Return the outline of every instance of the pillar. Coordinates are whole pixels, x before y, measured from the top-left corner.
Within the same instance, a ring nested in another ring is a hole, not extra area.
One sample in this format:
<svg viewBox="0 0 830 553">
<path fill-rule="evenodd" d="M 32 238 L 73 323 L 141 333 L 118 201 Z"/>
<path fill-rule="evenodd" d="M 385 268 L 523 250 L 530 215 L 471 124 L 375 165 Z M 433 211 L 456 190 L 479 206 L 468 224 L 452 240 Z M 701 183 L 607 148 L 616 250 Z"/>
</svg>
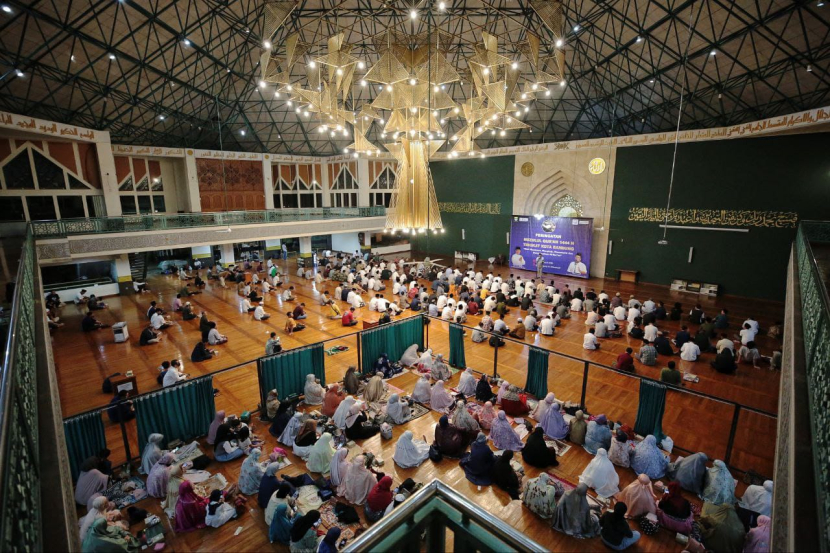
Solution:
<svg viewBox="0 0 830 553">
<path fill-rule="evenodd" d="M 228 243 L 220 245 L 221 253 L 221 263 L 226 267 L 235 263 L 235 257 L 233 243 Z"/>
<path fill-rule="evenodd" d="M 95 142 L 96 150 L 107 216 L 120 216 L 122 213 L 112 147 L 109 142 Z M 90 213 L 90 218 L 94 215 Z"/>
<path fill-rule="evenodd" d="M 358 206 L 363 207 L 368 207 L 370 204 L 370 190 L 371 182 L 369 182 L 369 159 L 365 157 L 359 158 L 357 163 L 358 175 L 357 175 L 359 187 L 358 194 Z"/>
<path fill-rule="evenodd" d="M 267 259 L 272 257 L 276 260 L 279 260 L 281 256 L 281 240 L 277 239 L 275 240 L 265 240 L 265 258 Z"/>
<path fill-rule="evenodd" d="M 274 195 L 273 180 L 273 169 L 270 155 L 266 154 L 263 157 L 262 165 L 265 201 L 265 209 L 270 210 L 274 209 L 274 204 L 273 200 Z"/>
<path fill-rule="evenodd" d="M 371 233 L 365 230 L 362 234 L 363 236 L 363 240 L 361 246 L 361 252 L 365 253 L 367 252 L 371 252 Z"/>
<path fill-rule="evenodd" d="M 119 293 L 123 295 L 132 291 L 132 285 L 133 283 L 129 257 L 128 253 L 116 255 L 114 261 L 115 273 L 119 288 Z"/>
<path fill-rule="evenodd" d="M 194 263 L 197 260 L 201 261 L 201 267 L 203 268 L 212 267 L 214 264 L 214 260 L 211 246 L 195 246 L 191 248 L 191 256 Z"/>
<path fill-rule="evenodd" d="M 299 244 L 300 250 L 299 257 L 303 259 L 308 259 L 312 257 L 311 236 L 299 237 Z"/>
<path fill-rule="evenodd" d="M 331 189 L 330 191 L 331 184 L 329 178 L 329 166 L 328 162 L 324 162 L 320 164 L 321 166 L 321 185 L 323 194 L 323 198 L 322 207 L 331 207 Z"/>
<path fill-rule="evenodd" d="M 185 158 L 185 187 L 191 212 L 201 212 L 201 203 L 199 191 L 199 186 L 195 155 L 193 150 L 187 150 Z"/>
</svg>

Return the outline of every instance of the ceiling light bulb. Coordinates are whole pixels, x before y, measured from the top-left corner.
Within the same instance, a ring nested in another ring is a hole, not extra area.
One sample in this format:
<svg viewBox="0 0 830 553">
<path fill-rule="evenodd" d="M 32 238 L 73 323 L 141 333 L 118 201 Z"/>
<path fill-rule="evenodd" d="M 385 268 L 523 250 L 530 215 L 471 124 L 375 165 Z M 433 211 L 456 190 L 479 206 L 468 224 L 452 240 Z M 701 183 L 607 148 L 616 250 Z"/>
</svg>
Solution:
<svg viewBox="0 0 830 553">
<path fill-rule="evenodd" d="M 580 25 L 576 25 L 573 27 L 573 31 L 576 32 L 578 32 L 580 29 L 581 28 Z"/>
<path fill-rule="evenodd" d="M 560 48 L 564 45 L 564 41 L 561 39 L 557 39 L 555 42 L 555 46 L 558 48 Z"/>
<path fill-rule="evenodd" d="M 511 67 L 512 67 L 513 70 L 518 69 L 518 64 L 517 62 L 513 62 Z"/>
<path fill-rule="evenodd" d="M 293 106 L 293 102 L 290 100 L 289 99 L 286 103 L 286 104 L 288 107 L 292 107 Z"/>
<path fill-rule="evenodd" d="M 549 97 L 550 95 L 551 97 L 551 90 L 549 89 L 547 89 L 545 94 Z"/>
<path fill-rule="evenodd" d="M 709 55 L 711 56 L 715 56 L 717 54 L 716 50 L 712 50 Z"/>
<path fill-rule="evenodd" d="M 527 99 L 527 93 L 522 93 L 521 98 L 522 100 Z"/>
<path fill-rule="evenodd" d="M 438 92 L 440 89 L 438 85 L 435 85 L 433 89 L 435 91 L 433 92 Z"/>
<path fill-rule="evenodd" d="M 24 73 L 20 70 L 19 69 L 15 70 L 15 73 L 18 78 L 20 78 L 24 77 Z"/>
<path fill-rule="evenodd" d="M 417 19 L 418 15 L 418 14 L 417 10 L 411 10 L 410 13 L 410 18 L 414 20 L 415 19 Z"/>
<path fill-rule="evenodd" d="M 312 69 L 316 67 L 316 62 L 313 60 L 311 60 L 308 65 Z"/>
<path fill-rule="evenodd" d="M 387 85 L 386 89 L 391 92 L 393 90 L 393 86 L 390 84 L 391 85 Z"/>
<path fill-rule="evenodd" d="M 500 136 L 502 136 L 502 137 L 506 135 L 506 131 L 502 130 L 500 132 Z"/>
<path fill-rule="evenodd" d="M 538 89 L 538 84 L 536 83 L 535 82 L 532 86 L 532 90 L 534 90 L 534 91 Z"/>
<path fill-rule="evenodd" d="M 2 4 L 2 11 L 6 13 L 12 13 L 12 10 L 10 6 L 4 4 L 3 6 Z"/>
<path fill-rule="evenodd" d="M 159 118 L 160 120 L 164 120 L 165 119 L 164 115 L 160 115 Z"/>
<path fill-rule="evenodd" d="M 410 136 L 414 137 L 416 133 L 417 132 L 413 129 L 414 130 L 410 130 Z"/>
<path fill-rule="evenodd" d="M 381 117 L 380 122 L 381 124 L 385 124 L 385 120 L 382 118 Z"/>
<path fill-rule="evenodd" d="M 445 122 L 446 120 L 442 118 L 440 121 L 441 126 L 442 125 L 446 123 Z"/>
<path fill-rule="evenodd" d="M 491 131 L 491 135 L 495 135 L 496 134 L 496 130 L 494 129 L 492 130 Z"/>
<path fill-rule="evenodd" d="M 482 72 L 485 75 L 489 75 L 489 68 L 485 67 Z"/>
<path fill-rule="evenodd" d="M 318 128 L 318 132 L 320 133 L 324 133 L 326 131 L 326 127 L 325 126 L 321 126 Z"/>
<path fill-rule="evenodd" d="M 309 117 L 309 113 L 308 111 L 304 111 L 303 113 L 304 117 Z"/>
<path fill-rule="evenodd" d="M 340 68 L 339 67 L 336 71 L 336 73 L 338 76 L 342 76 L 343 74 L 343 70 Z"/>
<path fill-rule="evenodd" d="M 109 57 L 110 60 L 115 60 L 116 58 L 117 57 L 113 54 L 110 54 Z"/>
<path fill-rule="evenodd" d="M 366 80 L 362 80 L 361 79 L 360 84 L 362 87 L 366 87 L 367 86 L 367 82 Z"/>
<path fill-rule="evenodd" d="M 457 107 L 456 106 L 453 110 L 454 113 L 457 114 L 459 113 L 459 108 Z"/>
<path fill-rule="evenodd" d="M 642 37 L 641 36 L 637 36 L 636 39 L 636 43 L 638 43 L 642 41 Z"/>
<path fill-rule="evenodd" d="M 260 80 L 258 84 L 259 88 L 263 89 L 266 87 L 266 83 L 264 80 Z"/>
<path fill-rule="evenodd" d="M 277 91 L 275 91 L 274 97 L 277 98 L 281 97 L 280 96 L 280 93 Z"/>
<path fill-rule="evenodd" d="M 343 129 L 342 125 L 337 124 L 336 129 L 338 132 L 342 130 L 343 130 Z"/>
<path fill-rule="evenodd" d="M 417 113 L 418 109 L 415 107 L 411 107 L 410 110 L 412 114 Z"/>
<path fill-rule="evenodd" d="M 521 114 L 521 112 L 517 110 L 515 113 L 516 117 L 519 117 Z"/>
<path fill-rule="evenodd" d="M 444 11 L 446 9 L 446 5 L 445 2 L 439 2 L 439 4 L 438 6 L 440 11 Z"/>
<path fill-rule="evenodd" d="M 417 82 L 415 78 L 410 78 L 408 82 L 409 82 L 409 84 L 414 86 Z"/>
<path fill-rule="evenodd" d="M 525 113 L 528 113 L 529 111 L 529 107 L 525 107 L 524 110 Z"/>
<path fill-rule="evenodd" d="M 559 83 L 560 87 L 562 87 L 566 86 L 566 82 L 564 79 Z"/>
<path fill-rule="evenodd" d="M 292 87 L 290 84 L 286 86 L 286 88 L 288 91 L 292 91 Z"/>
<path fill-rule="evenodd" d="M 270 41 L 266 40 L 265 42 L 264 40 L 263 47 L 268 50 L 269 50 L 272 48 L 272 44 Z"/>
<path fill-rule="evenodd" d="M 184 45 L 186 46 L 190 46 L 191 44 L 191 42 L 187 39 L 185 38 L 183 41 Z"/>
<path fill-rule="evenodd" d="M 357 65 L 358 65 L 358 69 L 362 69 L 361 70 L 365 69 L 365 63 L 363 61 L 359 61 Z"/>
<path fill-rule="evenodd" d="M 335 132 L 333 131 L 330 132 L 330 137 L 333 137 L 331 138 L 335 137 Z"/>
<path fill-rule="evenodd" d="M 347 154 L 349 153 L 349 149 L 348 148 L 344 148 L 343 152 L 345 153 L 343 154 Z"/>
<path fill-rule="evenodd" d="M 247 135 L 246 134 L 246 132 L 244 129 L 240 131 L 240 134 L 243 136 Z"/>
</svg>

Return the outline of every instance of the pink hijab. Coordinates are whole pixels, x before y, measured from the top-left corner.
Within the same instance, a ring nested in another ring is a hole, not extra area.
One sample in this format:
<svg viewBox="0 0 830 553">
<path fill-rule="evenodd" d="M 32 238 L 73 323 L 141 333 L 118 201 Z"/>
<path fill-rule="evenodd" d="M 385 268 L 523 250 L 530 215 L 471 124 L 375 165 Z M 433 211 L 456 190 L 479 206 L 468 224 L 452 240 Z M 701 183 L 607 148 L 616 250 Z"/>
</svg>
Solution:
<svg viewBox="0 0 830 553">
<path fill-rule="evenodd" d="M 223 424 L 225 417 L 225 411 L 221 410 L 216 412 L 214 421 L 210 425 L 207 437 L 207 443 L 213 445 L 214 445 L 217 431 L 220 425 Z"/>
<path fill-rule="evenodd" d="M 478 421 L 482 428 L 490 430 L 493 420 L 496 416 L 496 412 L 491 401 L 487 401 L 484 405 L 481 411 L 478 416 Z"/>
<path fill-rule="evenodd" d="M 433 410 L 446 413 L 448 408 L 453 404 L 452 398 L 448 392 L 445 389 L 443 380 L 438 380 L 433 387 L 431 391 L 430 406 Z"/>
<path fill-rule="evenodd" d="M 151 497 L 160 498 L 166 497 L 168 484 L 170 473 L 170 467 L 175 461 L 175 456 L 171 453 L 166 453 L 152 468 L 147 478 L 146 484 L 147 488 L 147 492 Z"/>
<path fill-rule="evenodd" d="M 743 550 L 743 553 L 769 553 L 770 549 L 770 525 L 771 519 L 765 515 L 760 515 L 757 520 L 757 527 L 751 529 L 747 535 Z"/>
<path fill-rule="evenodd" d="M 637 479 L 633 481 L 625 488 L 614 496 L 618 501 L 623 502 L 628 506 L 626 517 L 631 518 L 636 518 L 648 513 L 656 514 L 657 510 L 656 499 L 653 493 L 651 479 L 645 474 L 640 474 Z"/>
<path fill-rule="evenodd" d="M 505 379 L 500 385 L 496 400 L 496 403 L 500 405 L 501 403 L 502 398 L 505 393 L 510 385 Z"/>
<path fill-rule="evenodd" d="M 177 503 L 175 507 L 175 532 L 180 533 L 188 532 L 198 529 L 206 527 L 205 520 L 209 499 L 198 496 L 195 492 L 190 481 L 184 480 L 179 487 L 179 495 Z"/>
</svg>

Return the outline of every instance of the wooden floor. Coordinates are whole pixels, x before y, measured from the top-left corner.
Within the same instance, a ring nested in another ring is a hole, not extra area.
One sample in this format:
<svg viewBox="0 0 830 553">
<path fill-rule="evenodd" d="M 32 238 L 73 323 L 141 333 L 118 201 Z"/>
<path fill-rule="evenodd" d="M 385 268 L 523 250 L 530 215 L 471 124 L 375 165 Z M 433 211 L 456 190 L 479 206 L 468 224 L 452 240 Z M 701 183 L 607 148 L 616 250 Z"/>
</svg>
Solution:
<svg viewBox="0 0 830 553">
<path fill-rule="evenodd" d="M 325 318 L 314 283 L 293 276 L 289 279 L 309 314 L 307 329 L 288 338 L 281 331 L 286 319 L 281 299 L 272 296 L 266 299 L 266 310 L 273 314 L 268 322 L 257 322 L 239 309 L 240 299 L 232 288 L 222 289 L 210 284 L 204 293 L 190 299 L 197 311 L 204 309 L 230 339 L 217 358 L 196 365 L 188 357 L 198 338 L 198 321 L 181 322 L 166 330 L 162 344 L 138 347 L 138 334 L 146 323 L 145 313 L 152 298 L 168 309 L 180 282 L 172 277 L 160 276 L 149 279 L 153 293 L 106 298 L 110 309 L 96 313 L 105 322 L 127 321 L 132 335 L 127 343 L 115 345 L 110 329 L 85 334 L 80 331 L 80 310 L 71 304 L 63 308 L 64 327 L 54 332 L 53 343 L 64 417 L 106 404 L 110 396 L 100 393 L 101 380 L 110 373 L 134 370 L 142 393 L 156 388 L 157 368 L 163 360 L 181 359 L 190 375 L 206 374 L 237 365 L 241 367 L 215 375 L 214 384 L 221 392 L 215 406 L 232 414 L 255 409 L 259 396 L 254 359 L 263 353 L 268 332 L 277 330 L 286 348 L 324 341 L 326 346 L 347 345 L 350 351 L 325 357 L 327 382 L 339 381 L 348 366 L 357 363 L 355 330 Z M 424 483 L 439 478 L 554 551 L 603 549 L 599 540 L 579 541 L 550 530 L 548 525 L 501 491 L 488 488 L 479 491 L 466 480 L 456 461 L 428 462 L 416 469 L 401 470 L 390 461 L 395 444 L 377 436 L 360 444 L 388 460 L 385 469 L 398 482 L 410 476 Z M 724 457 L 733 413 L 732 405 L 670 391 L 663 426 L 679 447 L 706 451 L 712 459 Z M 779 372 L 742 366 L 737 375 L 722 375 L 709 368 L 710 354 L 695 363 L 679 362 L 681 369 L 698 373 L 701 381 L 690 388 L 767 411 L 776 412 Z M 695 296 L 669 292 L 664 286 L 624 284 L 595 278 L 588 282 L 556 277 L 556 286 L 605 288 L 607 292 L 635 293 L 642 302 L 649 297 L 671 304 L 680 300 L 685 307 L 701 300 L 707 313 L 728 307 L 734 327 L 752 313 L 764 328 L 784 317 L 782 304 L 730 297 L 700 300 Z M 196 532 L 171 539 L 175 550 L 256 550 L 270 547 L 262 514 L 253 502 L 251 514 L 218 529 Z M 591 367 L 586 403 L 591 413 L 606 413 L 610 418 L 633 425 L 638 403 L 638 380 L 613 371 Z M 731 462 L 735 466 L 771 475 L 776 435 L 775 420 L 746 412 L 741 416 Z M 628 338 L 602 340 L 602 349 L 591 353 L 581 349 L 584 315 L 563 322 L 553 338 L 529 334 L 526 342 L 608 366 L 628 346 Z M 584 363 L 551 355 L 548 386 L 560 400 L 579 401 Z M 498 352 L 498 374 L 521 387 L 526 379 L 527 346 L 510 343 Z M 583 449 L 573 447 L 553 472 L 574 483 L 591 458 Z M 493 348 L 465 341 L 467 363 L 477 371 L 493 374 Z M 679 550 L 671 534 L 663 530 L 654 537 L 644 537 L 634 550 L 651 551 Z M 428 327 L 429 344 L 435 352 L 448 354 L 448 325 L 436 321 Z M 395 430 L 395 438 L 406 430 L 431 438 L 438 414 L 432 413 Z M 116 463 L 126 459 L 119 427 L 105 420 L 107 440 Z M 417 377 L 406 373 L 393 380 L 394 385 L 411 393 Z M 637 373 L 656 378 L 667 358 L 659 358 L 657 367 L 637 366 Z M 229 481 L 237 480 L 240 460 L 220 466 Z M 139 453 L 134 422 L 127 427 L 132 457 Z M 781 346 L 764 336 L 758 340 L 766 356 Z M 631 470 L 618 470 L 622 487 L 636 477 Z M 301 474 L 306 468 L 299 459 L 284 473 Z M 378 314 L 362 309 L 359 318 L 374 321 Z M 260 431 L 270 449 L 276 443 L 263 427 Z M 141 506 L 160 513 L 156 501 L 146 500 Z M 520 311 L 515 307 L 507 317 L 507 324 L 513 325 Z M 668 321 L 659 326 L 674 333 L 680 325 Z M 293 275 L 297 269 L 292 260 L 284 269 Z M 232 536 L 238 525 L 247 529 L 240 537 Z M 333 291 L 337 283 L 326 283 L 320 288 Z M 528 476 L 537 476 L 538 470 L 526 466 Z M 497 268 L 505 277 L 510 272 L 505 268 Z M 470 324 L 476 325 L 479 317 L 470 317 Z M 209 470 L 221 470 L 214 464 Z"/>
</svg>

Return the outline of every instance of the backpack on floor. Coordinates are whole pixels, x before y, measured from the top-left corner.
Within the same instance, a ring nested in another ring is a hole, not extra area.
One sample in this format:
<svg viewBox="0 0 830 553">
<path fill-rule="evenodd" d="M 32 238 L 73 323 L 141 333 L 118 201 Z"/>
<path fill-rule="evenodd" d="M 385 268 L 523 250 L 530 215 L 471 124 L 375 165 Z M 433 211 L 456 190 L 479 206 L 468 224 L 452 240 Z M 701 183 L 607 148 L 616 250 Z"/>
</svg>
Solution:
<svg viewBox="0 0 830 553">
<path fill-rule="evenodd" d="M 117 372 L 105 378 L 102 384 L 102 392 L 106 394 L 113 394 L 113 388 L 111 380 L 114 376 L 119 376 L 123 373 Z"/>
</svg>

